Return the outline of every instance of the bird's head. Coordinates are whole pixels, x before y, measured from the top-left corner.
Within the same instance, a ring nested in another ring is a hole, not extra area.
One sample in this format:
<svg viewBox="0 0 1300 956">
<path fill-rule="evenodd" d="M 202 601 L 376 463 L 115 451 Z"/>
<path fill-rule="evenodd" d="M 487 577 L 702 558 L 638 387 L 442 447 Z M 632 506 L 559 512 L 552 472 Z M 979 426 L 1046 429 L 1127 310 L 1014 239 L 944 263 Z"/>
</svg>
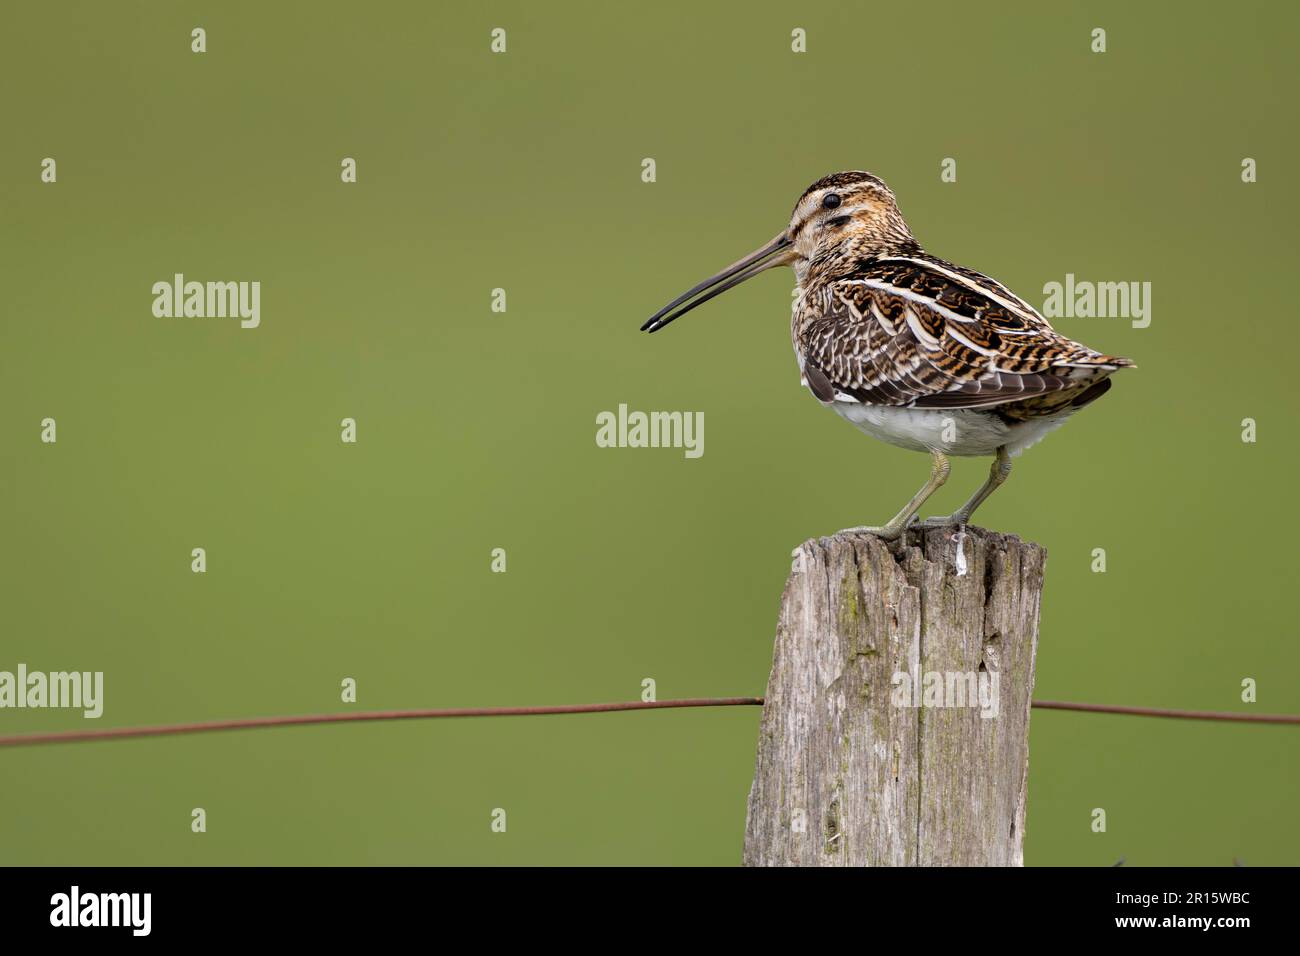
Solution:
<svg viewBox="0 0 1300 956">
<path fill-rule="evenodd" d="M 850 171 L 826 176 L 810 186 L 795 205 L 787 232 L 794 256 L 792 262 L 802 285 L 805 275 L 850 271 L 859 260 L 897 252 L 915 243 L 899 210 L 893 193 L 883 181 L 867 172 Z"/>
<path fill-rule="evenodd" d="M 851 272 L 858 261 L 912 249 L 916 245 L 899 211 L 893 193 L 883 181 L 868 172 L 849 171 L 828 175 L 809 186 L 796 202 L 789 225 L 766 244 L 676 298 L 644 323 L 641 330 L 654 332 L 699 305 L 759 273 L 776 266 L 789 265 L 795 269 L 801 287 L 810 279 L 830 278 Z"/>
</svg>

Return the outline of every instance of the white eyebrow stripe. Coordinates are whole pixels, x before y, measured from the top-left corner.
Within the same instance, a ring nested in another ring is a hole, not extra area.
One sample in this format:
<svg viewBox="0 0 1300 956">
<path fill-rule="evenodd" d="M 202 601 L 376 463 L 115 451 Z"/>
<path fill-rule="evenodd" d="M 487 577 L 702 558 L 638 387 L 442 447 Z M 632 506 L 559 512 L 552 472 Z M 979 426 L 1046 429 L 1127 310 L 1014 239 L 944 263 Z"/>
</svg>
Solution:
<svg viewBox="0 0 1300 956">
<path fill-rule="evenodd" d="M 792 237 L 797 237 L 807 228 L 814 225 L 814 220 L 821 218 L 828 219 L 843 216 L 853 216 L 858 212 L 868 208 L 867 204 L 861 203 L 849 206 L 842 206 L 829 208 L 823 207 L 819 201 L 802 214 L 795 217 L 797 224 L 789 230 Z"/>
</svg>

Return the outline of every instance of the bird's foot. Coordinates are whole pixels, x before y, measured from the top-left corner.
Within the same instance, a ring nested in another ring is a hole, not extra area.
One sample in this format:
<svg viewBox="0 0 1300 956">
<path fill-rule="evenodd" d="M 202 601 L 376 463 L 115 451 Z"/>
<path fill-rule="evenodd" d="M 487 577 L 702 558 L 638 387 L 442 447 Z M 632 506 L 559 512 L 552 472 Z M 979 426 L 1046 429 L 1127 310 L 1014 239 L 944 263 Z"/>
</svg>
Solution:
<svg viewBox="0 0 1300 956">
<path fill-rule="evenodd" d="M 891 521 L 883 526 L 858 526 L 840 530 L 835 534 L 869 534 L 890 542 L 898 540 L 907 529 L 917 526 L 918 518 L 913 514 L 905 521 Z"/>
<path fill-rule="evenodd" d="M 969 522 L 969 515 L 959 512 L 945 516 L 935 516 L 916 523 L 914 527 L 924 530 L 963 526 Z"/>
</svg>

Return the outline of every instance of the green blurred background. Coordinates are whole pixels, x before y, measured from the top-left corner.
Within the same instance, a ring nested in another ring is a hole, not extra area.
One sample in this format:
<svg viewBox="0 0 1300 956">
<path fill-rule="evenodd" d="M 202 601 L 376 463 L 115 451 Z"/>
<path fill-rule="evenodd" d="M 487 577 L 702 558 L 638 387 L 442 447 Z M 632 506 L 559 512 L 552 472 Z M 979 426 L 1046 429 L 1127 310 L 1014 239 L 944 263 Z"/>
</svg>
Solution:
<svg viewBox="0 0 1300 956">
<path fill-rule="evenodd" d="M 963 4 L 758 3 L 728 10 L 677 2 L 614 10 L 598 4 L 54 3 L 7 8 L 0 46 L 5 109 L 0 169 L 4 294 L 0 384 L 2 668 L 104 670 L 107 710 L 97 723 L 65 711 L 0 711 L 0 733 L 358 709 L 636 700 L 647 676 L 661 697 L 762 694 L 790 549 L 804 538 L 887 517 L 925 477 L 925 458 L 867 440 L 800 388 L 788 336 L 789 273 L 758 278 L 653 338 L 636 327 L 669 297 L 773 235 L 808 182 L 834 169 L 867 168 L 890 182 L 918 238 L 937 254 L 993 274 L 1035 304 L 1062 278 L 1153 282 L 1153 323 L 1061 318 L 1062 332 L 1139 362 L 1105 399 L 1025 456 L 980 520 L 1049 548 L 1036 697 L 1177 707 L 1300 713 L 1294 597 L 1294 303 L 1296 176 L 1294 5 Z M 56 864 L 737 864 L 759 712 L 738 709 L 341 726 L 0 751 L 0 861 Z M 1026 856 L 1030 864 L 1294 864 L 1300 856 L 1296 731 L 1038 711 L 1033 720 Z M 195 280 L 260 280 L 263 323 L 153 317 L 150 285 L 178 271 Z M 618 407 L 705 411 L 705 454 L 595 447 L 595 415 Z M 987 461 L 960 461 L 931 513 L 950 510 L 984 477 Z M 357 418 L 359 443 L 340 443 L 339 419 Z M 360 683 L 355 709 L 338 699 L 344 676 Z M 58 419 L 57 445 L 38 441 L 43 417 Z M 340 183 L 342 157 L 358 160 L 359 183 Z M 507 29 L 508 53 L 489 53 L 491 28 Z M 208 833 L 190 833 L 190 808 L 207 809 Z M 1240 182 L 1242 157 L 1259 161 L 1259 183 Z M 208 573 L 190 573 L 191 548 L 207 548 Z M 1258 704 L 1240 702 L 1242 678 L 1259 680 Z M 58 184 L 38 181 L 45 156 L 58 160 Z M 189 52 L 193 27 L 207 29 L 208 53 Z M 1258 443 L 1240 441 L 1242 418 L 1258 419 Z M 1108 833 L 1090 831 L 1091 808 L 1107 809 Z M 489 572 L 494 547 L 507 549 L 508 573 Z M 940 182 L 942 158 L 958 160 L 958 182 Z M 1088 50 L 1096 26 L 1108 30 L 1108 53 Z M 489 311 L 494 287 L 507 289 L 508 313 Z M 789 51 L 793 28 L 807 30 L 808 53 Z M 490 832 L 494 807 L 508 811 L 507 833 Z M 658 182 L 641 182 L 642 158 L 656 159 Z M 1109 571 L 1089 571 L 1100 546 Z"/>
</svg>

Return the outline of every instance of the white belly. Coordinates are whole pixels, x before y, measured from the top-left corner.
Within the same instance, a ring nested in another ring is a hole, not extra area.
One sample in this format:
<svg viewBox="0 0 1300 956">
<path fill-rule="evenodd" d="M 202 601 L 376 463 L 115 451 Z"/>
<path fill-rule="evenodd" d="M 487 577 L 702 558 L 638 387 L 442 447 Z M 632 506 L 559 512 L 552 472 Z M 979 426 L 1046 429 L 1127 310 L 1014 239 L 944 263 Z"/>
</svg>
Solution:
<svg viewBox="0 0 1300 956">
<path fill-rule="evenodd" d="M 863 405 L 858 403 L 837 401 L 831 404 L 836 413 L 865 433 L 892 445 L 918 451 L 937 450 L 949 455 L 967 457 L 993 455 L 1000 446 L 1006 445 L 1013 457 L 1031 446 L 1065 421 L 1070 413 L 1023 423 L 1009 424 L 992 411 L 963 409 L 921 409 Z"/>
</svg>

